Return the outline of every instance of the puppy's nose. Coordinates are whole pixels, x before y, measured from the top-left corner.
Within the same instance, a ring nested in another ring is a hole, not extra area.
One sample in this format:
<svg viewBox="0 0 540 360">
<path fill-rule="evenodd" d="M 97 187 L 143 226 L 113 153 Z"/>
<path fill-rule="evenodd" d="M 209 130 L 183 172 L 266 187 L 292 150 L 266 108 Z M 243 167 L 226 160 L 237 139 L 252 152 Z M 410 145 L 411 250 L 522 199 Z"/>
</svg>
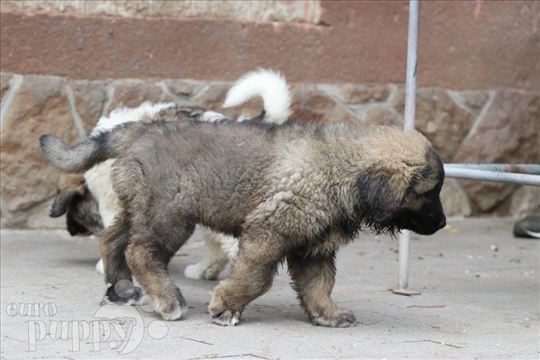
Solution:
<svg viewBox="0 0 540 360">
<path fill-rule="evenodd" d="M 447 218 L 443 217 L 440 222 L 439 225 L 439 229 L 444 228 L 446 225 L 446 219 Z"/>
</svg>

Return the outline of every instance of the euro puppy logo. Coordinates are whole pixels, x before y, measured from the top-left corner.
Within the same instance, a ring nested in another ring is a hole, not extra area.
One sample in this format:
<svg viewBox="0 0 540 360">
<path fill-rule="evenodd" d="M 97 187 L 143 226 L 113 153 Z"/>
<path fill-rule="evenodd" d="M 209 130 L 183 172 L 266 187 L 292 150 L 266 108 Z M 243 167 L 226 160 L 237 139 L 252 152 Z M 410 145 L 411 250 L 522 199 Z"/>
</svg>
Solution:
<svg viewBox="0 0 540 360">
<path fill-rule="evenodd" d="M 254 126 L 226 120 L 212 123 L 199 121 L 136 123 L 125 124 L 100 133 L 71 148 L 51 134 L 40 137 L 42 150 L 50 163 L 67 172 L 82 172 L 107 159 L 115 158 L 112 173 L 113 187 L 120 201 L 120 212 L 112 225 L 104 231 L 101 240 L 107 282 L 132 281 L 133 274 L 152 300 L 154 308 L 165 320 L 177 320 L 186 312 L 186 300 L 167 272 L 168 261 L 190 236 L 198 223 L 217 231 L 239 237 L 239 252 L 230 277 L 216 287 L 208 308 L 214 322 L 221 325 L 238 325 L 245 306 L 270 288 L 279 263 L 286 259 L 293 284 L 301 303 L 313 324 L 334 327 L 346 327 L 356 324 L 355 315 L 333 303 L 331 296 L 335 275 L 335 253 L 340 246 L 351 241 L 359 230 L 370 229 L 376 232 L 395 232 L 405 228 L 427 236 L 445 226 L 445 217 L 439 197 L 444 178 L 442 162 L 430 144 L 420 133 L 392 127 L 367 127 L 357 124 Z M 126 297 L 115 301 L 136 302 L 141 292 L 134 288 Z M 246 91 L 236 105 L 253 96 L 253 92 Z"/>
</svg>

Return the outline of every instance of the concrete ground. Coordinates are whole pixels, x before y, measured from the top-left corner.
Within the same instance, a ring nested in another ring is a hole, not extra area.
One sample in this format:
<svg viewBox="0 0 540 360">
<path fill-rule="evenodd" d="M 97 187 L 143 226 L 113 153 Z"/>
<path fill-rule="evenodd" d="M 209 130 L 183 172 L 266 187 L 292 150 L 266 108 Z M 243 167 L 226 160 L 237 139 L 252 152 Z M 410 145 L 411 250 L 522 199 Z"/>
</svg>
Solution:
<svg viewBox="0 0 540 360">
<path fill-rule="evenodd" d="M 540 241 L 512 238 L 510 219 L 450 220 L 450 226 L 432 237 L 412 237 L 411 288 L 420 291 L 422 295 L 410 297 L 395 295 L 388 291 L 397 281 L 397 240 L 365 234 L 339 253 L 337 282 L 333 293 L 337 303 L 354 311 L 360 323 L 354 328 L 336 329 L 311 326 L 298 305 L 285 270 L 281 270 L 271 290 L 247 308 L 240 326 L 228 328 L 212 324 L 206 311 L 211 291 L 217 282 L 194 281 L 183 278 L 183 268 L 201 257 L 202 243 L 195 241 L 187 244 L 171 262 L 170 272 L 180 286 L 190 305 L 188 314 L 178 322 L 166 322 L 141 308 L 115 305 L 99 306 L 104 287 L 101 276 L 93 271 L 99 253 L 95 240 L 71 237 L 65 231 L 25 231 L 3 230 L 1 234 L 1 359 L 63 358 L 70 359 L 110 358 L 119 355 L 125 358 L 164 358 L 187 359 L 220 358 L 503 358 L 539 359 Z"/>
</svg>

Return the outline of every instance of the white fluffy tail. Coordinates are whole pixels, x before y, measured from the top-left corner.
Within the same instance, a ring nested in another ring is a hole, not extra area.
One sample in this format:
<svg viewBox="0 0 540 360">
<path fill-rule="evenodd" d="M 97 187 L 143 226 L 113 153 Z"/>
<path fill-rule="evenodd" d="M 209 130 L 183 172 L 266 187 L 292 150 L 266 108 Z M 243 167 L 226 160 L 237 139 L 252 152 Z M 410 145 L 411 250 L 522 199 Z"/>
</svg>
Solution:
<svg viewBox="0 0 540 360">
<path fill-rule="evenodd" d="M 259 69 L 259 70 L 247 73 L 240 78 L 228 92 L 223 107 L 227 108 L 237 106 L 242 104 L 254 97 L 258 96 L 262 97 L 265 111 L 264 122 L 280 125 L 287 121 L 291 113 L 290 107 L 291 105 L 291 95 L 285 79 L 280 73 L 267 69 Z"/>
</svg>

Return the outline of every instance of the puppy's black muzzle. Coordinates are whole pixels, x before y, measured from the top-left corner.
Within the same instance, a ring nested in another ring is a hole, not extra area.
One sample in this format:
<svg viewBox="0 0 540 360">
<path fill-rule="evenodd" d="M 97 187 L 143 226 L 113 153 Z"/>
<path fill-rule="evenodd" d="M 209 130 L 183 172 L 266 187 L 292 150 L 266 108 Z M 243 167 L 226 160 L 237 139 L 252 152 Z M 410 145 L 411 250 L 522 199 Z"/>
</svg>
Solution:
<svg viewBox="0 0 540 360">
<path fill-rule="evenodd" d="M 401 210 L 394 218 L 392 222 L 397 228 L 409 230 L 421 235 L 431 235 L 446 226 L 446 217 L 443 210 L 442 205 L 439 199 L 435 199 L 432 201 L 427 201 L 420 209 L 415 211 L 408 209 Z"/>
<path fill-rule="evenodd" d="M 443 210 L 442 205 L 439 199 L 434 200 L 436 201 L 427 202 L 419 211 L 415 213 L 411 220 L 412 225 L 410 229 L 411 230 L 421 235 L 431 235 L 438 231 L 446 226 L 446 217 Z"/>
</svg>

